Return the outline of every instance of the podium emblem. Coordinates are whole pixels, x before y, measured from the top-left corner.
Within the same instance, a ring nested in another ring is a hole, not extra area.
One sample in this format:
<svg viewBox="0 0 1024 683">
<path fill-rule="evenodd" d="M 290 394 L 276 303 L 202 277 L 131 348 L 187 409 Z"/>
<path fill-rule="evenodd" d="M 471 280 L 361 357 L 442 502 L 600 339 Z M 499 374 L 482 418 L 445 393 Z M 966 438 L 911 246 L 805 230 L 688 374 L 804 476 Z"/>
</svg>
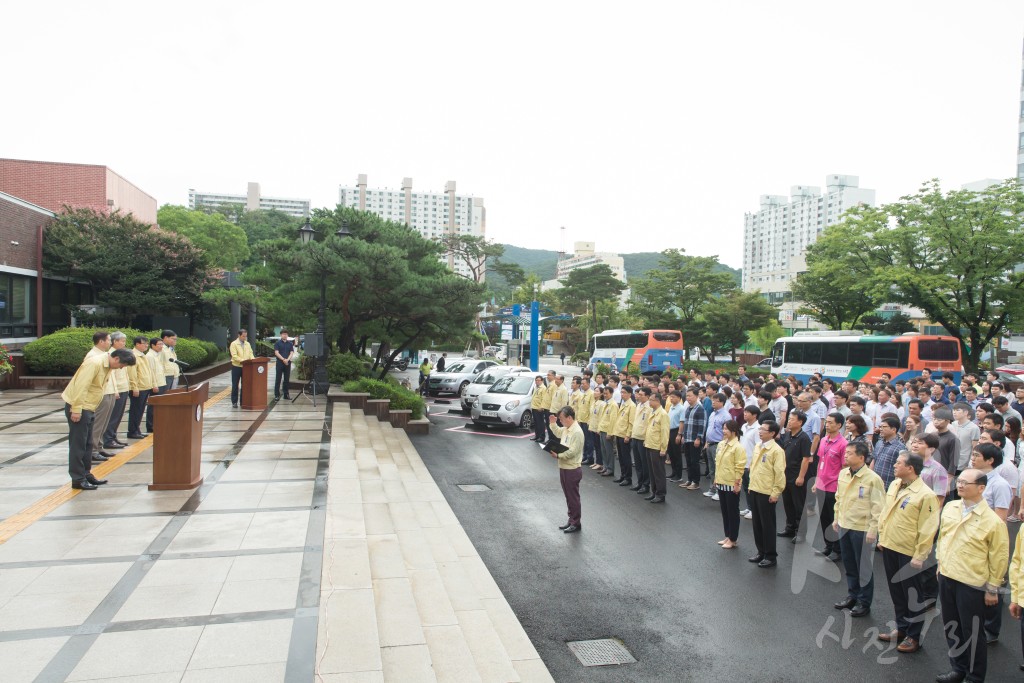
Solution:
<svg viewBox="0 0 1024 683">
<path fill-rule="evenodd" d="M 258 373 L 262 374 L 265 372 L 265 368 L 263 365 L 259 365 L 257 368 Z"/>
<path fill-rule="evenodd" d="M 203 409 L 202 404 L 196 405 L 196 409 L 195 418 L 198 423 L 202 420 L 202 414 Z"/>
</svg>

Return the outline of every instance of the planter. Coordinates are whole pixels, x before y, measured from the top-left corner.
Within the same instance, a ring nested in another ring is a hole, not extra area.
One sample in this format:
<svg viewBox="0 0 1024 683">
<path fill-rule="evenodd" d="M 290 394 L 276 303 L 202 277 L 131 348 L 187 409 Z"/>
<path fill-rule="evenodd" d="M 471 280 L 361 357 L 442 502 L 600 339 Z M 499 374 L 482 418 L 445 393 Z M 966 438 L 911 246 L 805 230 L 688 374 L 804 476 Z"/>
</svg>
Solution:
<svg viewBox="0 0 1024 683">
<path fill-rule="evenodd" d="M 388 418 L 391 424 L 396 428 L 405 429 L 411 418 L 412 411 L 407 409 L 402 410 L 389 410 Z"/>
<path fill-rule="evenodd" d="M 430 421 L 424 417 L 418 420 L 409 420 L 409 421 L 404 428 L 407 434 L 411 435 L 416 434 L 424 435 L 429 434 Z"/>
<path fill-rule="evenodd" d="M 367 399 L 363 410 L 366 415 L 373 416 L 382 422 L 387 422 L 390 409 L 390 399 Z"/>
</svg>

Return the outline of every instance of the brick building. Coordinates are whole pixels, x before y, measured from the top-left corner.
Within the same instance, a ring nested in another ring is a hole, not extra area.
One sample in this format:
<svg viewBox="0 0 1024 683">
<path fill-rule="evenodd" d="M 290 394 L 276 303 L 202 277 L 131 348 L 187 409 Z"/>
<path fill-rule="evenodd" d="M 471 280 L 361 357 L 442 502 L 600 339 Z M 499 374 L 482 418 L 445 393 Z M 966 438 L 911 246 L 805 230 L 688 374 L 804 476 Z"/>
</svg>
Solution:
<svg viewBox="0 0 1024 683">
<path fill-rule="evenodd" d="M 103 212 L 118 210 L 126 214 L 130 213 L 144 223 L 157 224 L 157 200 L 106 166 L 57 162 L 47 162 L 11 159 L 0 159 L 0 191 L 53 212 L 59 212 L 65 204 L 75 208 L 90 208 Z"/>
</svg>

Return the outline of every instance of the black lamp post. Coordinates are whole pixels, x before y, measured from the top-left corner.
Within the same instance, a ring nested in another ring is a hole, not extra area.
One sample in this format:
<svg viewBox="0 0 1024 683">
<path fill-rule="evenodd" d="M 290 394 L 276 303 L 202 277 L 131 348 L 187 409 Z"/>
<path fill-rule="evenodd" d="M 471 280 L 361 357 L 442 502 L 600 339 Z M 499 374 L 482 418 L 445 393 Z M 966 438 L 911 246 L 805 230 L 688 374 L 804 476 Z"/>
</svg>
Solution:
<svg viewBox="0 0 1024 683">
<path fill-rule="evenodd" d="M 319 341 L 319 352 L 315 359 L 313 380 L 316 394 L 326 395 L 329 388 L 329 380 L 326 366 L 327 352 L 326 327 L 326 283 L 327 273 L 322 271 L 320 285 L 320 296 L 318 314 L 318 323 L 315 333 Z M 307 245 L 313 241 L 318 232 L 312 228 L 309 217 L 307 215 L 305 223 L 299 231 L 299 235 L 303 244 Z M 351 236 L 346 222 L 342 221 L 341 225 L 335 233 L 336 237 L 343 239 Z"/>
</svg>

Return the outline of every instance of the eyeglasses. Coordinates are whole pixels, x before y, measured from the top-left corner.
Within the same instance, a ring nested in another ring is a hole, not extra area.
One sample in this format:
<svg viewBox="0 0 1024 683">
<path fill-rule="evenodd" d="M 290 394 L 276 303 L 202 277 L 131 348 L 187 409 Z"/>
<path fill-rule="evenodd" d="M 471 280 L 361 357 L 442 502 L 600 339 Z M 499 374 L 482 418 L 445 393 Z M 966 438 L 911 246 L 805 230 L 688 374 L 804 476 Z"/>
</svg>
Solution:
<svg viewBox="0 0 1024 683">
<path fill-rule="evenodd" d="M 956 485 L 958 486 L 977 485 L 978 483 L 979 482 L 973 481 L 965 481 L 961 479 L 957 479 L 956 481 Z"/>
</svg>

